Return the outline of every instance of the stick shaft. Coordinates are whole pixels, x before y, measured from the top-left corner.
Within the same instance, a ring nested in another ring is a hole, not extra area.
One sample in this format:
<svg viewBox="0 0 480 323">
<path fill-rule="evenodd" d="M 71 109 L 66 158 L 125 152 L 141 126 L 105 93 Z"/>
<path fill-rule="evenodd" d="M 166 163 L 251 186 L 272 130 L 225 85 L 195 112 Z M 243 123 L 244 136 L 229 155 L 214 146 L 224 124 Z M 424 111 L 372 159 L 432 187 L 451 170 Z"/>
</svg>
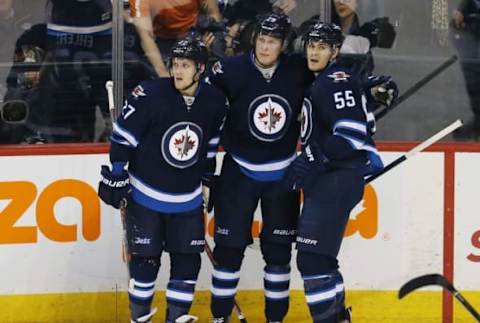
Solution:
<svg viewBox="0 0 480 323">
<path fill-rule="evenodd" d="M 402 156 L 396 159 L 392 162 L 385 166 L 383 170 L 380 172 L 367 178 L 365 181 L 365 183 L 369 183 L 388 172 L 389 171 L 403 162 L 408 158 L 404 155 L 402 155 Z"/>
<path fill-rule="evenodd" d="M 120 212 L 122 224 L 122 228 L 123 232 L 122 237 L 122 260 L 127 264 L 129 263 L 130 259 L 130 255 L 128 245 L 127 229 L 126 224 L 126 219 L 127 213 L 126 209 L 127 203 L 126 199 L 121 200 Z"/>
<path fill-rule="evenodd" d="M 457 120 L 448 126 L 429 138 L 408 152 L 406 154 L 407 158 L 409 158 L 414 155 L 423 150 L 437 141 L 449 134 L 463 125 L 462 121 L 458 118 Z"/>
<path fill-rule="evenodd" d="M 460 292 L 455 289 L 453 290 L 455 290 L 453 294 L 453 295 L 466 309 L 477 321 L 478 322 L 480 322 L 480 315 L 476 310 L 471 304 L 471 303 L 466 300 L 462 295 Z"/>
<path fill-rule="evenodd" d="M 398 98 L 394 104 L 390 107 L 383 107 L 375 111 L 375 117 L 377 121 L 383 117 L 389 112 L 395 108 L 414 94 L 433 79 L 455 62 L 457 61 L 458 57 L 455 54 L 439 66 L 434 70 L 428 74 L 423 78 L 417 82 L 408 89 L 401 95 Z"/>
<path fill-rule="evenodd" d="M 110 80 L 106 82 L 105 87 L 107 91 L 109 107 L 110 116 L 113 123 L 114 119 L 115 121 L 114 115 L 115 117 L 115 112 L 114 95 L 113 91 L 114 85 L 113 81 Z"/>
<path fill-rule="evenodd" d="M 429 138 L 424 141 L 406 153 L 384 167 L 384 169 L 380 172 L 367 178 L 365 181 L 367 184 L 371 182 L 377 178 L 383 175 L 409 158 L 413 157 L 415 155 L 431 145 L 441 139 L 455 130 L 462 126 L 462 120 L 458 119 L 448 126 Z"/>
</svg>

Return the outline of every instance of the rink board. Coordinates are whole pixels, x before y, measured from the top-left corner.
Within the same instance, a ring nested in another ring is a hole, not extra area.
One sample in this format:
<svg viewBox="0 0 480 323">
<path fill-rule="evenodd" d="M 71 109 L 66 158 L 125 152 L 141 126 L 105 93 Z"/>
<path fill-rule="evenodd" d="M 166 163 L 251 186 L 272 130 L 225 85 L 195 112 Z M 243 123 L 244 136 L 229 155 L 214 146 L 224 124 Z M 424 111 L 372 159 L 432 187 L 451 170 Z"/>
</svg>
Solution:
<svg viewBox="0 0 480 323">
<path fill-rule="evenodd" d="M 0 175 L 0 260 L 3 265 L 0 280 L 0 303 L 5 310 L 0 311 L 0 322 L 113 322 L 126 316 L 126 268 L 121 259 L 121 225 L 117 212 L 99 201 L 95 194 L 100 165 L 108 161 L 105 146 L 95 150 L 66 148 L 53 150 L 43 147 L 28 151 L 24 149 L 16 156 L 15 151 L 3 150 L 0 160 Z M 346 302 L 355 307 L 355 322 L 404 322 L 422 318 L 421 322 L 454 322 L 448 317 L 455 316 L 457 323 L 469 317 L 458 308 L 452 309 L 452 301 L 436 289 L 417 293 L 402 301 L 396 300 L 396 290 L 407 280 L 421 274 L 438 272 L 454 278 L 458 288 L 472 293 L 472 299 L 479 299 L 480 218 L 476 216 L 478 196 L 480 154 L 477 146 L 463 146 L 439 145 L 403 164 L 367 187 L 363 202 L 352 212 L 341 253 L 340 262 L 349 294 Z M 243 310 L 259 316 L 258 306 L 264 301 L 259 288 L 262 284 L 262 262 L 260 252 L 255 248 L 248 248 L 239 288 L 244 291 L 239 298 L 244 300 Z M 208 317 L 208 296 L 211 266 L 204 256 L 194 310 L 202 317 Z M 290 322 L 299 322 L 308 317 L 301 290 L 303 285 L 294 265 L 291 285 L 293 290 Z M 408 144 L 382 145 L 382 157 L 388 163 L 412 146 Z M 165 265 L 161 269 L 156 289 L 164 290 L 169 267 Z M 261 216 L 257 210 L 255 234 L 261 224 Z M 168 256 L 164 254 L 162 264 L 168 264 Z M 210 229 L 212 225 L 210 214 L 206 219 Z"/>
</svg>

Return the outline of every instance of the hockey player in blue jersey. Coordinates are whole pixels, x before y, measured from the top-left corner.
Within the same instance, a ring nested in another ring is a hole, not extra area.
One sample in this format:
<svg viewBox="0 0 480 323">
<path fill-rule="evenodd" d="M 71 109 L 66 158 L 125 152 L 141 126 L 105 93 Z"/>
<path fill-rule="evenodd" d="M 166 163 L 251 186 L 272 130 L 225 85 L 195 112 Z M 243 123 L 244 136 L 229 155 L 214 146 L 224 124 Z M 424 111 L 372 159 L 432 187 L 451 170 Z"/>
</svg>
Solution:
<svg viewBox="0 0 480 323">
<path fill-rule="evenodd" d="M 226 152 L 220 176 L 215 186 L 215 242 L 214 255 L 216 262 L 212 277 L 211 309 L 215 322 L 227 322 L 231 313 L 240 275 L 240 270 L 246 246 L 252 243 L 251 227 L 255 210 L 260 200 L 263 219 L 263 225 L 260 237 L 261 250 L 266 265 L 264 269 L 265 315 L 268 322 L 281 322 L 288 312 L 291 248 L 296 232 L 296 224 L 299 211 L 299 193 L 283 189 L 281 178 L 294 157 L 300 129 L 298 118 L 301 110 L 304 91 L 313 79 L 313 75 L 308 69 L 303 55 L 288 55 L 284 53 L 292 29 L 288 16 L 271 13 L 263 17 L 256 28 L 253 39 L 254 49 L 246 54 L 227 58 L 213 65 L 209 80 L 227 94 L 231 106 L 222 137 L 222 143 Z"/>
<path fill-rule="evenodd" d="M 371 126 L 367 121 L 367 100 L 361 85 L 349 70 L 337 65 L 335 61 L 344 38 L 340 28 L 333 24 L 318 23 L 311 26 L 303 36 L 304 45 L 309 69 L 317 75 L 305 100 L 302 110 L 302 152 L 293 162 L 285 174 L 285 180 L 289 186 L 298 189 L 302 188 L 304 193 L 304 204 L 299 221 L 296 241 L 298 250 L 297 265 L 303 278 L 306 300 L 314 323 L 324 323 L 349 322 L 349 313 L 344 309 L 344 292 L 343 279 L 339 269 L 337 258 L 350 212 L 362 198 L 364 189 L 364 177 L 367 163 L 369 172 L 375 172 L 382 169 L 383 165 L 371 138 Z"/>
<path fill-rule="evenodd" d="M 127 238 L 130 257 L 129 266 L 130 280 L 128 289 L 132 322 L 147 322 L 154 313 L 151 307 L 162 250 L 169 253 L 171 262 L 170 279 L 166 291 L 167 307 L 166 322 L 170 323 L 188 312 L 192 302 L 201 260 L 200 255 L 204 247 L 204 220 L 202 202 L 202 177 L 213 175 L 217 146 L 227 107 L 226 97 L 217 89 L 201 79 L 208 57 L 206 48 L 202 42 L 192 39 L 184 39 L 177 42 L 172 49 L 170 64 L 171 78 L 163 78 L 144 82 L 135 89 L 126 101 L 121 114 L 114 125 L 111 140 L 110 158 L 112 169 L 102 165 L 102 180 L 99 185 L 99 195 L 104 202 L 118 208 L 123 199 L 127 200 L 126 215 Z"/>
</svg>

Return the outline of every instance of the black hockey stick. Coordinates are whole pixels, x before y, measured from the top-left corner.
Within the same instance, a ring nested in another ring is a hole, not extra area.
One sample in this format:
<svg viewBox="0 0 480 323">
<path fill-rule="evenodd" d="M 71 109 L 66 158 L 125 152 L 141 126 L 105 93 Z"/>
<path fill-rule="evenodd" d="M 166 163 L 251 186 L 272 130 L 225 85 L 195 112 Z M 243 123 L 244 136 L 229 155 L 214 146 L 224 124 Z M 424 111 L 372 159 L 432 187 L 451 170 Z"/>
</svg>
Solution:
<svg viewBox="0 0 480 323">
<path fill-rule="evenodd" d="M 128 265 L 130 259 L 130 255 L 128 249 L 127 237 L 126 226 L 126 210 L 127 202 L 125 198 L 120 202 L 120 212 L 122 224 L 123 233 L 122 242 L 122 260 Z M 109 105 L 109 109 L 112 125 L 114 120 L 115 109 L 113 91 L 113 87 L 114 85 L 112 81 L 106 81 L 105 87 L 107 91 Z"/>
<path fill-rule="evenodd" d="M 401 95 L 397 99 L 390 107 L 383 106 L 374 112 L 377 121 L 383 117 L 389 112 L 394 109 L 404 101 L 414 94 L 433 79 L 450 66 L 457 61 L 458 57 L 454 55 L 439 66 L 434 70 L 421 79 L 408 89 Z"/>
<path fill-rule="evenodd" d="M 420 288 L 427 286 L 439 286 L 445 289 L 453 295 L 466 309 L 476 320 L 478 322 L 480 322 L 480 315 L 474 308 L 461 294 L 447 279 L 447 278 L 439 274 L 428 274 L 426 275 L 420 276 L 410 280 L 401 287 L 399 291 L 398 298 L 401 299 L 410 293 Z"/>
<path fill-rule="evenodd" d="M 423 150 L 452 132 L 463 125 L 462 120 L 458 119 L 448 126 L 415 147 L 406 153 L 384 167 L 384 169 L 380 172 L 367 178 L 364 183 L 369 183 L 386 173 L 392 169 Z"/>
<path fill-rule="evenodd" d="M 234 309 L 237 314 L 238 320 L 242 323 L 247 323 L 246 317 L 245 316 L 242 312 L 236 300 L 234 298 Z M 216 262 L 214 258 L 213 253 L 207 241 L 205 239 L 205 251 L 213 266 L 214 265 L 215 267 L 216 263 Z"/>
</svg>

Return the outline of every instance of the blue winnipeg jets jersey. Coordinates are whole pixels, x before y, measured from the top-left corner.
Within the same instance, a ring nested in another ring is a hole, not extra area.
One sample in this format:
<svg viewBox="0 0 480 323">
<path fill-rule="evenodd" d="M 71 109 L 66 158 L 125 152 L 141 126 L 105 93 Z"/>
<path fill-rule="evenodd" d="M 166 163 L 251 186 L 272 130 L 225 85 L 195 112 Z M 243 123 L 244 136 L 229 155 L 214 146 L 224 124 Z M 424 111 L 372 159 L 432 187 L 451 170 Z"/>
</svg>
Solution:
<svg viewBox="0 0 480 323">
<path fill-rule="evenodd" d="M 298 119 L 300 112 L 305 88 L 313 79 L 312 73 L 308 71 L 305 59 L 299 55 L 282 55 L 279 64 L 270 79 L 266 79 L 254 64 L 254 59 L 251 52 L 240 56 L 227 58 L 213 65 L 210 79 L 212 83 L 222 89 L 227 96 L 231 107 L 225 126 L 222 141 L 225 149 L 239 165 L 243 173 L 256 180 L 263 181 L 279 180 L 283 175 L 285 169 L 295 157 L 295 150 L 300 131 Z"/>
<path fill-rule="evenodd" d="M 193 103 L 187 106 L 183 96 L 175 89 L 172 78 L 165 78 L 145 82 L 136 88 L 128 98 L 116 123 L 114 123 L 110 155 L 111 162 L 128 162 L 132 198 L 146 207 L 161 212 L 169 213 L 184 212 L 200 206 L 202 202 L 201 176 L 208 171 L 207 166 L 213 164 L 219 142 L 219 133 L 222 128 L 227 106 L 225 96 L 213 86 L 205 82 L 201 82 Z"/>
<path fill-rule="evenodd" d="M 306 145 L 313 140 L 319 144 L 332 166 L 338 165 L 365 166 L 367 152 L 378 153 L 371 137 L 374 129 L 374 122 L 373 115 L 367 109 L 367 101 L 359 81 L 350 71 L 333 63 L 319 74 L 307 92 L 302 109 L 301 143 Z"/>
</svg>

